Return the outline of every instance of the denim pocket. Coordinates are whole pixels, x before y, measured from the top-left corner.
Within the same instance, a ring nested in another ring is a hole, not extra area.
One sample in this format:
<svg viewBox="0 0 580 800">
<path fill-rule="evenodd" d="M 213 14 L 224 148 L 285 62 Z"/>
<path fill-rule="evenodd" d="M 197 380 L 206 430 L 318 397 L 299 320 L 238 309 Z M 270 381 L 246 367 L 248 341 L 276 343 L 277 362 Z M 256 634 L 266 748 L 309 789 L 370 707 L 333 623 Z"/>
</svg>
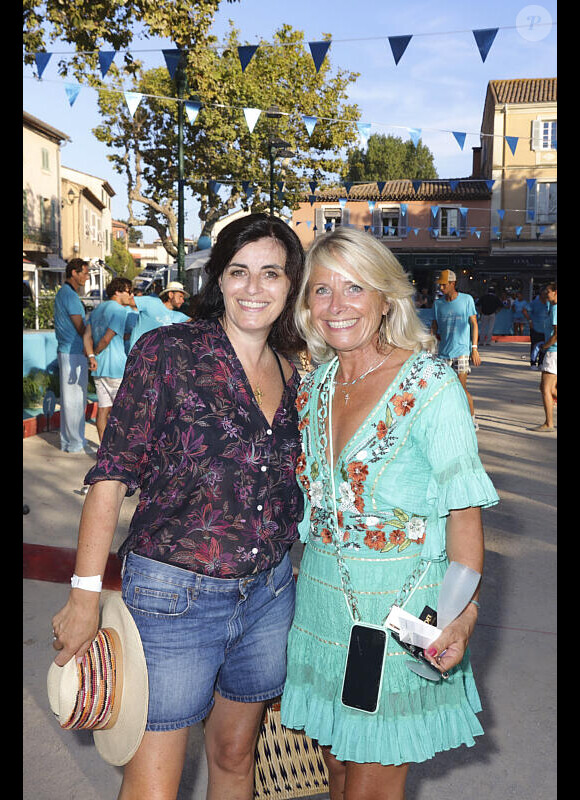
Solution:
<svg viewBox="0 0 580 800">
<path fill-rule="evenodd" d="M 268 584 L 274 598 L 278 596 L 289 587 L 293 585 L 294 581 L 292 563 L 288 554 L 286 555 L 280 563 L 274 570 L 268 579 Z"/>
<path fill-rule="evenodd" d="M 152 616 L 161 617 L 176 617 L 184 614 L 189 610 L 191 599 L 191 593 L 187 587 L 171 583 L 158 578 L 141 573 L 127 570 L 123 579 L 122 596 L 125 603 L 131 610 Z"/>
</svg>

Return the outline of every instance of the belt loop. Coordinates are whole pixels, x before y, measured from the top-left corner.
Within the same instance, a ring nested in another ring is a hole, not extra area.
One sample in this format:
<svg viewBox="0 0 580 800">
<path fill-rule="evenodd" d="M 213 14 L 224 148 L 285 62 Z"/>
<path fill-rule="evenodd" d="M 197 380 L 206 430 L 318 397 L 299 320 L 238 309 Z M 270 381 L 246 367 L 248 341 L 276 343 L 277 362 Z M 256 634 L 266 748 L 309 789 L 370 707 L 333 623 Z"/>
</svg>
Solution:
<svg viewBox="0 0 580 800">
<path fill-rule="evenodd" d="M 127 555 L 126 553 L 123 557 L 121 569 L 121 580 L 123 579 L 125 571 L 126 565 Z"/>
</svg>

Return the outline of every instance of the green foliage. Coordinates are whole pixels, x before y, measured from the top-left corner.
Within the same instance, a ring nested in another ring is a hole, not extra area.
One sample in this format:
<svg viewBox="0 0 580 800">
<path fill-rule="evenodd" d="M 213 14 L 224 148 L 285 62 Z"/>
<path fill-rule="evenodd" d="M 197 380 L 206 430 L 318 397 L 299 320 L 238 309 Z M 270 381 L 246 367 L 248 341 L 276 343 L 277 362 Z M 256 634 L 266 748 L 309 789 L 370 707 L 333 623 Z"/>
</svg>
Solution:
<svg viewBox="0 0 580 800">
<path fill-rule="evenodd" d="M 417 147 L 410 141 L 404 141 L 400 138 L 381 134 L 373 134 L 369 137 L 367 149 L 363 151 L 358 148 L 351 151 L 344 169 L 343 179 L 354 182 L 405 179 L 432 179 L 438 177 L 433 161 L 433 153 L 419 140 Z"/>
<path fill-rule="evenodd" d="M 128 50 L 134 39 L 147 39 L 153 36 L 172 39 L 179 46 L 193 46 L 200 31 L 206 35 L 221 0 L 74 0 L 23 0 L 24 30 L 23 38 L 25 63 L 34 64 L 36 51 L 45 51 L 52 42 L 74 44 L 74 55 L 59 60 L 58 69 L 60 76 L 67 76 L 70 72 L 79 81 L 85 80 L 93 85 L 100 84 L 100 73 L 97 50 L 124 50 L 124 69 L 129 73 L 134 73 L 139 67 Z M 226 0 L 233 3 L 239 0 Z"/>
<path fill-rule="evenodd" d="M 208 235 L 216 221 L 238 206 L 249 207 L 241 181 L 249 181 L 254 191 L 252 211 L 266 210 L 269 203 L 269 174 L 268 141 L 272 136 L 285 140 L 296 156 L 288 161 L 275 161 L 275 182 L 285 181 L 285 205 L 296 208 L 307 180 L 321 181 L 339 175 L 344 161 L 344 149 L 353 146 L 358 137 L 355 123 L 360 117 L 358 107 L 347 103 L 347 88 L 359 75 L 340 69 L 332 76 L 328 55 L 317 74 L 302 32 L 284 24 L 274 35 L 275 47 L 263 42 L 243 74 L 237 52 L 238 32 L 231 26 L 221 53 L 215 45 L 215 40 L 208 36 L 186 54 L 187 98 L 197 98 L 203 105 L 194 124 L 184 123 L 184 172 L 189 187 L 199 199 L 203 235 Z M 177 254 L 178 102 L 167 98 L 176 97 L 177 88 L 164 67 L 139 73 L 130 88 L 144 95 L 133 117 L 128 112 L 121 91 L 128 88 L 119 72 L 114 79 L 115 92 L 99 92 L 99 103 L 104 122 L 93 133 L 113 151 L 109 157 L 116 170 L 127 179 L 129 199 L 146 207 L 141 217 L 133 216 L 130 223 L 154 227 L 171 256 Z M 283 116 L 274 120 L 262 113 L 251 135 L 243 115 L 243 107 L 266 109 L 277 104 Z M 301 114 L 316 115 L 318 122 L 309 138 Z M 223 185 L 217 194 L 209 185 L 212 179 Z M 275 208 L 282 205 L 276 196 Z"/>
<path fill-rule="evenodd" d="M 29 371 L 28 375 L 23 377 L 23 407 L 26 408 L 42 405 L 44 395 L 47 390 L 52 390 L 57 398 L 60 396 L 60 384 L 58 372 L 54 373 L 47 372 L 39 369 L 33 369 Z"/>
<path fill-rule="evenodd" d="M 38 307 L 39 329 L 50 329 L 54 328 L 54 304 L 55 292 L 46 292 L 39 297 Z M 31 300 L 23 310 L 23 327 L 29 329 L 35 329 L 35 305 Z"/>
<path fill-rule="evenodd" d="M 137 268 L 135 261 L 121 240 L 114 239 L 112 243 L 112 255 L 105 257 L 105 261 L 108 267 L 115 271 L 117 276 L 126 278 L 132 280 L 139 274 L 141 270 Z"/>
</svg>

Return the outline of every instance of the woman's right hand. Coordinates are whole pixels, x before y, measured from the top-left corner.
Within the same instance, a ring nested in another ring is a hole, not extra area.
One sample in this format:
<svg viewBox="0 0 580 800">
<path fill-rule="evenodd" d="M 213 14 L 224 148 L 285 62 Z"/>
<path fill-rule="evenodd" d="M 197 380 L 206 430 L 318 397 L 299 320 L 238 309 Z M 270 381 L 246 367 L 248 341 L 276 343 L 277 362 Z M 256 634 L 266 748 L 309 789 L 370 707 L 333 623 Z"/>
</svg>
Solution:
<svg viewBox="0 0 580 800">
<path fill-rule="evenodd" d="M 56 637 L 52 645 L 59 652 L 53 661 L 59 666 L 64 666 L 72 657 L 81 658 L 89 648 L 98 631 L 99 625 L 99 605 L 100 593 L 76 588 L 71 590 L 67 603 L 52 619 L 53 630 Z"/>
</svg>

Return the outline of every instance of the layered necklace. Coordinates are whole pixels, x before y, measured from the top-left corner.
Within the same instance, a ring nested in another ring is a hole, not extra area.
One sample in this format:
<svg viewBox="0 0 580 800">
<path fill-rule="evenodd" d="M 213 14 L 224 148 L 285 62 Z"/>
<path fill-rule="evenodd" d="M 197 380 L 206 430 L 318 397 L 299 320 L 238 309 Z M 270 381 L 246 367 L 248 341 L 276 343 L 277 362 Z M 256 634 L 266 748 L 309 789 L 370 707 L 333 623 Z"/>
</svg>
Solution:
<svg viewBox="0 0 580 800">
<path fill-rule="evenodd" d="M 334 379 L 332 384 L 333 388 L 337 387 L 348 387 L 353 386 L 358 382 L 363 380 L 370 374 L 375 371 L 386 362 L 397 348 L 393 346 L 393 349 L 381 360 L 373 365 L 363 373 L 354 379 L 350 381 L 339 382 Z M 343 393 L 345 406 L 347 405 L 350 397 L 350 392 L 343 389 L 341 389 Z"/>
</svg>

